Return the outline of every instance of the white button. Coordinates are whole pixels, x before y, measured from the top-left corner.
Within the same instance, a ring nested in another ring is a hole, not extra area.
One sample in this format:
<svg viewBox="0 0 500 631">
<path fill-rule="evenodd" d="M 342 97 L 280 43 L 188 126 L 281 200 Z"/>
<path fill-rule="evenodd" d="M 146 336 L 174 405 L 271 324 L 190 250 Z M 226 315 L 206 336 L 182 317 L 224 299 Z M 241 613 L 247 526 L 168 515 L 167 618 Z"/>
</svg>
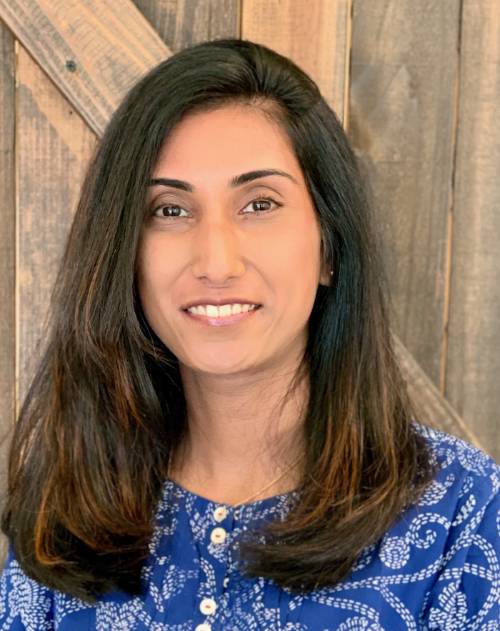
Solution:
<svg viewBox="0 0 500 631">
<path fill-rule="evenodd" d="M 223 583 L 224 587 L 227 587 L 229 583 L 229 577 L 225 577 L 223 580 Z"/>
<path fill-rule="evenodd" d="M 221 527 L 217 527 L 212 530 L 211 535 L 211 539 L 212 543 L 219 544 L 223 543 L 225 541 L 226 537 L 226 533 L 225 529 Z"/>
<path fill-rule="evenodd" d="M 203 614 L 207 615 L 211 614 L 215 612 L 217 606 L 215 601 L 211 598 L 205 598 L 201 601 L 200 606 L 200 610 Z"/>
<path fill-rule="evenodd" d="M 210 625 L 206 623 L 203 623 L 196 626 L 195 631 L 211 631 L 211 625 Z"/>
<path fill-rule="evenodd" d="M 216 521 L 220 522 L 225 519 L 228 513 L 227 509 L 223 506 L 219 506 L 213 511 L 213 515 Z"/>
</svg>

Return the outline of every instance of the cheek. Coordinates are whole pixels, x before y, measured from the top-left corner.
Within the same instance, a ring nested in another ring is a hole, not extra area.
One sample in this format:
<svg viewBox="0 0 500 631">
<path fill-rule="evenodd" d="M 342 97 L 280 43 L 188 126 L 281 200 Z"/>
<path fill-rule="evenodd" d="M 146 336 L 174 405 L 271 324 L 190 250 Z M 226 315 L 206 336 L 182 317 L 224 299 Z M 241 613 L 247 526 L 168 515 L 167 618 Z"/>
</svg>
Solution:
<svg viewBox="0 0 500 631">
<path fill-rule="evenodd" d="M 299 290 L 299 283 L 315 286 L 318 280 L 320 265 L 320 254 L 321 240 L 319 227 L 315 219 L 305 216 L 299 225 L 295 224 L 281 232 L 279 238 L 274 238 L 268 245 L 268 259 L 269 269 L 273 269 L 283 280 L 285 285 L 296 284 Z"/>
</svg>

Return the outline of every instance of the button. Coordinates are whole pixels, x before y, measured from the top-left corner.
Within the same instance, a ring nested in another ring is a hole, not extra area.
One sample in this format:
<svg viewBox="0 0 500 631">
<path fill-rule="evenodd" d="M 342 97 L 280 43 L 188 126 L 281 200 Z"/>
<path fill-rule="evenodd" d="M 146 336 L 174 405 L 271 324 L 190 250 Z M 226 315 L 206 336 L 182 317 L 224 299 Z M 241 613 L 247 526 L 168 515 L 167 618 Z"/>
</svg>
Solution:
<svg viewBox="0 0 500 631">
<path fill-rule="evenodd" d="M 214 519 L 218 522 L 220 522 L 225 519 L 228 513 L 227 509 L 223 506 L 218 506 L 213 512 Z"/>
<path fill-rule="evenodd" d="M 210 625 L 206 623 L 201 623 L 203 624 L 200 624 L 195 627 L 195 631 L 211 631 L 211 625 Z"/>
<path fill-rule="evenodd" d="M 229 577 L 225 577 L 223 580 L 223 583 L 224 587 L 227 587 L 229 583 Z"/>
<path fill-rule="evenodd" d="M 215 601 L 211 598 L 204 598 L 201 602 L 199 607 L 201 612 L 206 615 L 209 615 L 215 612 L 217 606 Z"/>
<path fill-rule="evenodd" d="M 219 544 L 223 543 L 224 542 L 226 538 L 226 534 L 227 534 L 224 528 L 220 527 L 217 527 L 212 530 L 210 538 L 211 538 L 212 543 Z"/>
</svg>

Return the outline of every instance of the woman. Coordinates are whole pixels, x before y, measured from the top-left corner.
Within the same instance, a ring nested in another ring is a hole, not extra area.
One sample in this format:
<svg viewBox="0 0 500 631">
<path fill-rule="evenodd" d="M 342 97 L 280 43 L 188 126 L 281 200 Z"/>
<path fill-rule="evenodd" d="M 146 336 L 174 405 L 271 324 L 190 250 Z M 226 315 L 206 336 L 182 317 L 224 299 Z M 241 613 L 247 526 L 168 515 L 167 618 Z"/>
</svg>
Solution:
<svg viewBox="0 0 500 631">
<path fill-rule="evenodd" d="M 52 300 L 52 328 L 46 350 L 16 425 L 9 462 L 9 488 L 1 526 L 11 545 L 2 578 L 1 629 L 225 629 L 369 630 L 498 628 L 499 567 L 498 560 L 499 467 L 486 454 L 451 436 L 425 428 L 416 419 L 391 346 L 378 247 L 356 162 L 339 122 L 309 77 L 287 59 L 250 41 L 220 40 L 189 47 L 155 68 L 132 89 L 113 117 L 89 167 Z"/>
</svg>

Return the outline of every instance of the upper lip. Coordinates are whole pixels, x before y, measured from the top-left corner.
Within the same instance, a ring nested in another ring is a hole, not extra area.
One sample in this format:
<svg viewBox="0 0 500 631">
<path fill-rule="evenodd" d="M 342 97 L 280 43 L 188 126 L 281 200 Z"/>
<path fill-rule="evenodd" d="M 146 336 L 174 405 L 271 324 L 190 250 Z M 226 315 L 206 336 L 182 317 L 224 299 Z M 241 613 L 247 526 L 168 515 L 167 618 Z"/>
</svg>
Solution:
<svg viewBox="0 0 500 631">
<path fill-rule="evenodd" d="M 237 303 L 242 304 L 250 304 L 261 305 L 258 302 L 245 299 L 232 297 L 220 299 L 214 298 L 202 298 L 195 300 L 189 302 L 182 305 L 181 309 L 185 310 L 191 307 L 201 305 L 212 305 L 219 306 L 227 304 L 233 304 Z"/>
</svg>

